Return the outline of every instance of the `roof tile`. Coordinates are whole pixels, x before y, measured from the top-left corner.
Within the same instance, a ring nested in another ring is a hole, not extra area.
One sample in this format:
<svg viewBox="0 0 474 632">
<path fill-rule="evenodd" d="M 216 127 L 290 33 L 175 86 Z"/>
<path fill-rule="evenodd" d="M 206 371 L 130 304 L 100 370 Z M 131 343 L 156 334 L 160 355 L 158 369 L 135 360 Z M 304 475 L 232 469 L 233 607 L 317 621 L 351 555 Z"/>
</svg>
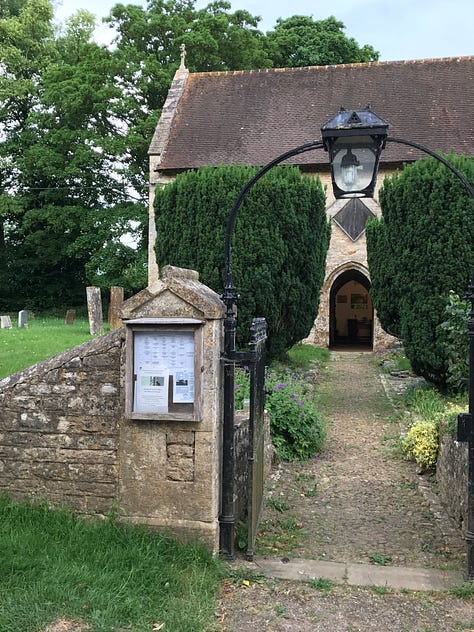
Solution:
<svg viewBox="0 0 474 632">
<path fill-rule="evenodd" d="M 309 141 L 320 139 L 320 126 L 334 116 L 340 107 L 359 109 L 370 103 L 373 111 L 389 122 L 389 136 L 403 138 L 443 152 L 453 151 L 470 155 L 474 154 L 473 104 L 474 100 L 474 56 L 452 58 L 295 68 L 189 74 L 173 112 L 166 142 L 160 141 L 158 128 L 149 151 L 152 155 L 160 145 L 161 158 L 160 171 L 188 169 L 206 165 L 233 164 L 262 165 L 286 151 Z M 382 155 L 382 162 L 393 163 L 419 158 L 420 153 L 409 147 L 389 143 Z M 291 163 L 300 165 L 327 164 L 327 154 L 316 150 L 291 159 Z"/>
</svg>

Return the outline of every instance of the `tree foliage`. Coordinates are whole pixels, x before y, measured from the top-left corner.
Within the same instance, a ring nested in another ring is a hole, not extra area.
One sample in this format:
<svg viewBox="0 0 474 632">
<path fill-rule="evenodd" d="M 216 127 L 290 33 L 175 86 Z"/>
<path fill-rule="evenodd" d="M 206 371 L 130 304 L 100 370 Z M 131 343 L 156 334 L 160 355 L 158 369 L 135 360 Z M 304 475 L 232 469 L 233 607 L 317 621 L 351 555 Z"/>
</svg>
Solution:
<svg viewBox="0 0 474 632">
<path fill-rule="evenodd" d="M 240 297 L 238 312 L 239 320 L 238 339 L 242 345 L 248 341 L 250 323 L 253 316 L 264 316 L 267 320 L 269 332 L 268 351 L 271 357 L 278 356 L 295 343 L 308 335 L 318 311 L 320 290 L 324 279 L 325 260 L 329 241 L 329 229 L 325 217 L 325 198 L 320 182 L 301 175 L 297 168 L 279 167 L 272 170 L 257 182 L 248 194 L 239 211 L 233 235 L 232 254 L 232 268 L 235 284 Z M 156 251 L 159 265 L 169 264 L 199 270 L 201 281 L 220 293 L 223 287 L 222 273 L 224 265 L 223 248 L 227 216 L 237 194 L 256 171 L 248 167 L 204 168 L 178 175 L 175 182 L 156 192 L 155 204 L 157 239 Z"/>
<path fill-rule="evenodd" d="M 445 311 L 445 320 L 441 324 L 442 329 L 445 330 L 447 339 L 447 348 L 449 364 L 446 381 L 450 389 L 455 392 L 460 392 L 467 391 L 469 384 L 469 348 L 468 325 L 471 309 L 471 305 L 470 301 L 461 299 L 455 292 L 451 291 L 448 298 L 448 302 Z"/>
<path fill-rule="evenodd" d="M 4 116 L 5 141 L 2 145 L 5 182 L 0 201 L 0 213 L 3 219 L 3 238 L 0 243 L 2 303 L 5 309 L 60 307 L 84 302 L 84 286 L 92 280 L 106 286 L 111 284 L 103 251 L 126 268 L 135 257 L 135 249 L 125 246 L 120 240 L 121 235 L 132 230 L 139 221 L 145 222 L 144 205 L 132 204 L 124 192 L 123 167 L 125 163 L 123 139 L 117 134 L 116 111 L 122 94 L 114 81 L 116 68 L 111 52 L 91 41 L 95 19 L 88 13 L 80 10 L 68 23 L 66 32 L 55 40 L 47 61 L 31 77 L 23 114 L 13 122 Z M 19 18 L 12 18 L 0 22 L 6 32 L 19 30 L 10 23 L 23 19 L 40 0 L 27 0 Z M 2 104 L 11 118 L 13 91 L 6 87 Z M 13 60 L 21 57 L 24 48 L 28 51 L 28 41 L 20 41 L 10 55 Z M 52 19 L 52 11 L 44 14 L 46 22 Z M 44 26 L 45 38 L 53 33 Z M 3 73 L 5 82 L 9 79 L 8 73 Z"/>
<path fill-rule="evenodd" d="M 449 385 L 448 372 L 451 361 L 447 330 L 440 326 L 446 319 L 445 309 L 451 291 L 461 295 L 465 294 L 474 266 L 474 225 L 473 221 L 474 203 L 457 177 L 439 161 L 431 158 L 419 161 L 405 168 L 401 174 L 385 181 L 380 196 L 383 218 L 370 223 L 367 228 L 368 259 L 372 282 L 372 297 L 384 328 L 400 336 L 404 344 L 406 354 L 416 372 L 444 389 Z M 449 161 L 474 183 L 474 159 L 458 156 L 449 156 Z"/>
<path fill-rule="evenodd" d="M 130 293 L 146 285 L 146 247 L 148 175 L 148 147 L 174 74 L 180 63 L 180 45 L 184 43 L 187 51 L 186 64 L 191 71 L 237 70 L 361 60 L 362 49 L 342 33 L 344 26 L 333 18 L 319 22 L 299 17 L 279 21 L 274 32 L 264 34 L 258 27 L 260 19 L 243 10 L 233 11 L 229 2 L 218 0 L 198 10 L 195 0 L 151 0 L 146 7 L 117 3 L 106 20 L 116 33 L 114 46 L 108 47 L 93 42 L 95 16 L 81 9 L 58 28 L 53 22 L 53 0 L 3 0 L 0 7 L 0 280 L 0 307 L 5 310 L 69 306 L 83 300 L 85 284 L 97 284 L 105 289 L 119 283 Z M 288 45 L 281 42 L 291 35 Z"/>
<path fill-rule="evenodd" d="M 296 67 L 378 61 L 379 54 L 372 46 L 366 45 L 360 47 L 354 39 L 346 37 L 344 33 L 344 24 L 333 16 L 323 20 L 315 21 L 312 17 L 296 15 L 286 19 L 278 19 L 275 29 L 267 33 L 266 44 L 274 65 L 278 67 Z"/>
</svg>

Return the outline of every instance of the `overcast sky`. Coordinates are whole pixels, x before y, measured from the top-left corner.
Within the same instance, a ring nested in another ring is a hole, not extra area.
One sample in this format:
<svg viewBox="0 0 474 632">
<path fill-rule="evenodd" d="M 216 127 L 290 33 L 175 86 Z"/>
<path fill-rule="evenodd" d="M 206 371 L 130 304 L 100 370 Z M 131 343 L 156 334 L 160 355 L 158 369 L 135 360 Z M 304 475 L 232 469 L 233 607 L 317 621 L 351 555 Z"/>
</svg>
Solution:
<svg viewBox="0 0 474 632">
<path fill-rule="evenodd" d="M 379 51 L 381 61 L 388 61 L 474 55 L 474 0 L 333 0 L 329 3 L 310 0 L 229 0 L 233 10 L 244 8 L 252 14 L 261 16 L 260 31 L 272 30 L 278 17 L 286 18 L 296 14 L 312 16 L 316 21 L 333 15 L 345 25 L 345 36 L 354 38 L 359 45 L 369 44 Z M 96 15 L 99 24 L 117 2 L 113 0 L 55 0 L 57 20 L 62 21 L 78 9 L 86 9 Z M 96 39 L 104 43 L 110 39 L 110 30 L 102 25 L 96 32 Z M 140 4 L 146 7 L 146 0 L 122 0 L 122 4 Z M 197 7 L 207 6 L 208 1 L 198 0 Z"/>
</svg>

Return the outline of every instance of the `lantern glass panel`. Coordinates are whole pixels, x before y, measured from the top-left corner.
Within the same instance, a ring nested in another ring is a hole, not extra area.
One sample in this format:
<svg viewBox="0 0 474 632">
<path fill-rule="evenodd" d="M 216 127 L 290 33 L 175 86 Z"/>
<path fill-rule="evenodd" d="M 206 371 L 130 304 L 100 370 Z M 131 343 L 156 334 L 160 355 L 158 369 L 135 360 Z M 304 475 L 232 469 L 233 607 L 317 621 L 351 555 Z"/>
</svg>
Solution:
<svg viewBox="0 0 474 632">
<path fill-rule="evenodd" d="M 345 147 L 340 149 L 335 149 L 332 160 L 334 179 L 337 186 L 343 191 L 349 193 L 362 191 L 369 186 L 372 181 L 376 159 L 376 154 L 371 148 L 349 148 Z"/>
</svg>

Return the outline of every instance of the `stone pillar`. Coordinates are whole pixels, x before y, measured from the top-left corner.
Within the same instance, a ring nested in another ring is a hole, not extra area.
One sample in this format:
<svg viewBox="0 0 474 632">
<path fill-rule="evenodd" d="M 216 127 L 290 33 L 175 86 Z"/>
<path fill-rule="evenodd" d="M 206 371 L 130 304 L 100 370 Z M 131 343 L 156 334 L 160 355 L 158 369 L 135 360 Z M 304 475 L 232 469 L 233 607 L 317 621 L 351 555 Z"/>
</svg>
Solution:
<svg viewBox="0 0 474 632">
<path fill-rule="evenodd" d="M 112 286 L 110 289 L 110 300 L 108 318 L 110 331 L 120 328 L 122 325 L 122 321 L 118 314 L 120 307 L 124 300 L 124 291 L 122 287 Z"/>
<path fill-rule="evenodd" d="M 93 335 L 103 332 L 103 322 L 102 305 L 100 289 L 101 288 L 90 286 L 86 288 L 90 334 Z"/>
<path fill-rule="evenodd" d="M 161 277 L 152 288 L 147 288 L 123 304 L 120 313 L 125 325 L 130 321 L 136 322 L 140 319 L 153 319 L 142 322 L 149 323 L 158 319 L 170 322 L 182 319 L 195 319 L 202 322 L 202 365 L 200 369 L 202 402 L 199 421 L 167 419 L 165 415 L 151 419 L 125 418 L 120 427 L 120 460 L 119 503 L 125 521 L 147 523 L 183 539 L 203 542 L 217 554 L 219 543 L 220 462 L 221 443 L 222 393 L 221 375 L 222 329 L 224 306 L 217 294 L 199 282 L 197 272 L 166 266 L 162 271 Z M 125 353 L 131 353 L 128 345 Z"/>
</svg>

